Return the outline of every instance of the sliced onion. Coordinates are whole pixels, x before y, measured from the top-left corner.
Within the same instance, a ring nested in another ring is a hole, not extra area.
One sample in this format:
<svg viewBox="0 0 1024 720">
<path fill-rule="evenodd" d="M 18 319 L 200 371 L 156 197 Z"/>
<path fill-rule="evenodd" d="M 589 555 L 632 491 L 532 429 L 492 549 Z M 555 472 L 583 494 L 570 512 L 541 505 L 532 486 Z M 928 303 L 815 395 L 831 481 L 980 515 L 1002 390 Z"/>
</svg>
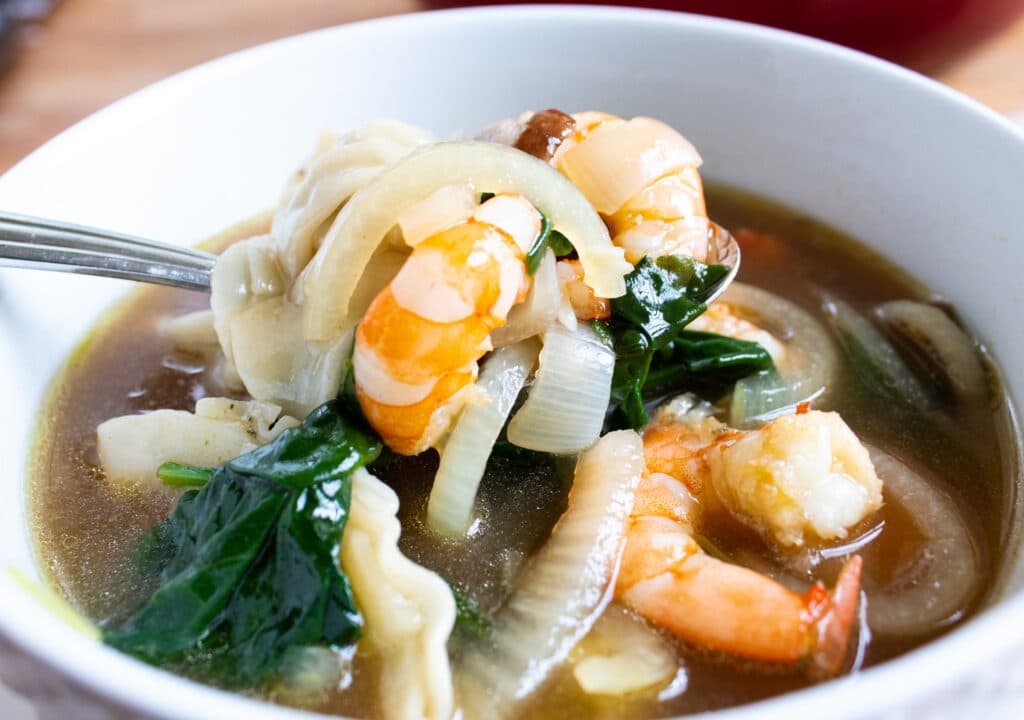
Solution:
<svg viewBox="0 0 1024 720">
<path fill-rule="evenodd" d="M 928 410 L 932 404 L 927 391 L 918 378 L 908 367 L 889 341 L 865 318 L 845 302 L 826 296 L 823 308 L 855 370 L 865 382 L 877 393 L 902 402 L 917 410 Z"/>
<path fill-rule="evenodd" d="M 625 528 L 644 466 L 642 440 L 634 431 L 619 431 L 608 434 L 579 459 L 567 509 L 554 528 L 549 539 L 527 567 L 507 603 L 497 615 L 489 639 L 468 649 L 460 665 L 459 684 L 466 717 L 489 718 L 514 714 L 516 703 L 538 688 L 553 669 L 567 658 L 577 643 L 585 636 L 611 599 L 615 577 L 625 538 Z"/>
<path fill-rule="evenodd" d="M 506 325 L 495 329 L 490 336 L 495 348 L 509 345 L 545 332 L 555 321 L 563 299 L 558 280 L 554 253 L 549 250 L 542 260 L 533 278 L 533 284 L 524 301 L 510 311 Z"/>
<path fill-rule="evenodd" d="M 301 308 L 282 296 L 274 296 L 236 313 L 229 319 L 231 356 L 248 392 L 255 398 L 279 405 L 290 415 L 302 418 L 325 401 L 337 395 L 354 334 L 352 328 L 328 343 L 305 342 L 301 332 Z"/>
<path fill-rule="evenodd" d="M 785 343 L 785 355 L 777 370 L 760 373 L 740 380 L 735 385 L 730 406 L 730 425 L 737 428 L 755 427 L 772 418 L 790 412 L 799 403 L 820 398 L 832 382 L 838 363 L 838 355 L 831 337 L 815 318 L 796 304 L 777 295 L 744 283 L 734 282 L 718 300 L 727 304 L 743 317 L 757 324 Z"/>
<path fill-rule="evenodd" d="M 502 348 L 492 353 L 484 365 L 476 385 L 490 399 L 486 405 L 469 405 L 462 411 L 444 447 L 429 499 L 427 513 L 427 524 L 434 530 L 447 535 L 463 537 L 470 523 L 477 491 L 494 444 L 526 380 L 537 361 L 538 345 L 533 339 Z"/>
<path fill-rule="evenodd" d="M 614 603 L 608 606 L 589 633 L 577 647 L 578 657 L 574 660 L 573 675 L 585 693 L 597 695 L 623 695 L 646 691 L 656 691 L 677 677 L 680 663 L 668 643 L 641 619 L 622 606 Z"/>
<path fill-rule="evenodd" d="M 280 417 L 281 407 L 268 403 L 217 398 L 202 398 L 196 403 L 195 414 L 180 410 L 162 409 L 142 414 L 127 415 L 109 419 L 99 425 L 96 431 L 98 456 L 107 481 L 121 487 L 157 490 L 163 487 L 156 473 L 160 465 L 169 461 L 206 467 L 216 467 L 275 438 L 286 429 L 299 423 L 292 417 Z"/>
<path fill-rule="evenodd" d="M 569 331 L 559 324 L 554 325 L 545 332 L 536 377 L 525 402 L 509 423 L 507 434 L 510 442 L 524 448 L 548 453 L 567 454 L 578 452 L 592 445 L 600 435 L 609 401 L 615 360 L 614 352 L 604 345 L 588 324 L 581 323 L 575 331 Z"/>
<path fill-rule="evenodd" d="M 923 303 L 905 300 L 884 303 L 876 309 L 877 316 L 898 334 L 911 342 L 947 379 L 958 398 L 968 400 L 984 398 L 988 387 L 985 373 L 974 342 L 947 314 L 937 307 Z"/>
<path fill-rule="evenodd" d="M 214 314 L 214 326 L 225 356 L 224 377 L 240 380 L 253 398 L 275 402 L 299 417 L 336 394 L 346 352 L 341 339 L 346 329 L 342 328 L 325 342 L 312 341 L 303 334 L 303 311 L 296 302 L 298 278 L 318 248 L 328 219 L 356 193 L 387 167 L 429 138 L 425 131 L 393 121 L 374 121 L 349 134 L 325 133 L 309 161 L 289 180 L 274 216 L 271 234 L 240 241 L 221 254 L 211 276 L 211 308 Z M 376 282 L 380 272 L 367 274 Z"/>
<path fill-rule="evenodd" d="M 349 133 L 324 132 L 312 155 L 295 175 L 283 194 L 273 218 L 271 233 L 278 247 L 278 258 L 290 282 L 294 279 L 314 254 L 322 232 L 321 225 L 357 191 L 379 174 L 382 169 L 394 163 L 417 146 L 431 141 L 433 137 L 427 131 L 398 121 L 385 119 L 372 121 Z"/>
<path fill-rule="evenodd" d="M 435 191 L 424 200 L 404 210 L 397 220 L 406 244 L 413 247 L 429 237 L 450 227 L 472 216 L 478 205 L 476 195 L 466 186 L 449 185 L 442 187 Z"/>
<path fill-rule="evenodd" d="M 294 298 L 304 304 L 304 326 L 307 339 L 330 340 L 351 321 L 349 303 L 357 283 L 372 254 L 403 211 L 445 185 L 470 185 L 478 191 L 519 193 L 548 215 L 554 225 L 571 239 L 585 271 L 587 281 L 600 297 L 616 297 L 625 293 L 624 276 L 632 270 L 621 249 L 613 245 L 603 222 L 580 191 L 554 168 L 514 148 L 490 143 L 468 141 L 437 143 L 416 151 L 380 174 L 342 208 L 305 273 L 301 288 L 293 288 Z"/>
<path fill-rule="evenodd" d="M 206 356 L 213 354 L 220 349 L 219 340 L 214 325 L 214 316 L 212 310 L 207 309 L 192 312 L 182 315 L 163 319 L 160 323 L 160 331 L 174 343 L 175 347 L 198 354 Z"/>
<path fill-rule="evenodd" d="M 900 568 L 895 578 L 882 587 L 871 576 L 871 546 L 865 547 L 865 572 L 862 582 L 868 598 L 867 608 L 869 627 L 876 636 L 907 637 L 930 633 L 963 613 L 975 596 L 981 579 L 978 555 L 965 521 L 954 500 L 929 481 L 892 456 L 876 448 L 869 447 L 874 468 L 884 484 L 884 498 L 888 507 L 895 506 L 912 520 L 920 537 L 913 561 Z M 894 562 L 893 558 L 879 558 L 878 562 Z"/>
</svg>

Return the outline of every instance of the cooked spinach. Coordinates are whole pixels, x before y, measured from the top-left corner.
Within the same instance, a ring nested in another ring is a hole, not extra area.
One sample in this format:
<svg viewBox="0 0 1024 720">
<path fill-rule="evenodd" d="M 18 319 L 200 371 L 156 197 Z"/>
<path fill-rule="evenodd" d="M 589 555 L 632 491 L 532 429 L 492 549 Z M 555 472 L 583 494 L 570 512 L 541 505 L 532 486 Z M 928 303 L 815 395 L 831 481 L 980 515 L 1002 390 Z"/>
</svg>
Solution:
<svg viewBox="0 0 1024 720">
<path fill-rule="evenodd" d="M 566 256 L 574 252 L 574 248 L 566 236 L 553 228 L 550 219 L 541 211 L 541 230 L 531 248 L 526 255 L 525 259 L 527 270 L 530 275 L 535 274 L 547 250 L 551 249 L 556 257 Z"/>
<path fill-rule="evenodd" d="M 272 442 L 217 468 L 201 488 L 184 493 L 174 513 L 141 539 L 136 557 L 157 565 L 148 569 L 158 574 L 157 588 L 135 613 L 121 623 L 104 629 L 104 642 L 156 665 L 172 665 L 230 687 L 251 687 L 273 676 L 288 648 L 310 645 L 343 646 L 358 640 L 362 624 L 348 580 L 339 566 L 340 545 L 351 499 L 351 472 L 378 457 L 381 444 L 345 416 L 342 403 L 336 399 L 315 409 L 300 426 L 285 431 Z"/>
<path fill-rule="evenodd" d="M 570 240 L 564 234 L 557 230 L 551 229 L 549 237 L 549 247 L 558 259 L 572 254 L 575 250 Z"/>
<path fill-rule="evenodd" d="M 594 323 L 598 335 L 616 351 L 616 358 L 609 411 L 609 426 L 639 429 L 649 421 L 644 404 L 657 395 L 686 389 L 707 394 L 720 394 L 741 377 L 772 367 L 770 355 L 758 344 L 711 334 L 687 331 L 683 328 L 706 310 L 705 300 L 728 271 L 725 266 L 704 264 L 687 256 L 663 256 L 654 261 L 646 256 L 626 278 L 626 294 L 612 300 L 610 323 Z"/>
<path fill-rule="evenodd" d="M 755 342 L 727 337 L 713 333 L 684 330 L 673 341 L 654 353 L 643 389 L 644 396 L 667 394 L 684 388 L 706 396 L 719 396 L 730 390 L 738 380 L 753 374 L 774 368 L 772 358 L 765 348 Z"/>
<path fill-rule="evenodd" d="M 202 487 L 207 483 L 215 472 L 215 468 L 202 467 L 182 464 L 173 462 L 165 462 L 158 468 L 157 476 L 165 485 L 176 488 L 189 487 Z"/>
<path fill-rule="evenodd" d="M 540 263 L 549 247 L 551 230 L 552 228 L 550 220 L 545 214 L 541 213 L 541 229 L 533 245 L 526 255 L 525 260 L 527 271 L 530 276 L 534 275 L 539 267 Z"/>
</svg>

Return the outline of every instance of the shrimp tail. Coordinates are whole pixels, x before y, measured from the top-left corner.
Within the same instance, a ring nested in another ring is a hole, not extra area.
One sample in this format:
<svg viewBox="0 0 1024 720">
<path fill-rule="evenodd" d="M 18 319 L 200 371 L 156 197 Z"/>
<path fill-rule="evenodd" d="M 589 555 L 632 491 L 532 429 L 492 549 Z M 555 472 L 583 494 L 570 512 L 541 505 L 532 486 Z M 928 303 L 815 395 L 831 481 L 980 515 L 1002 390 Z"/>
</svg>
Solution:
<svg viewBox="0 0 1024 720">
<path fill-rule="evenodd" d="M 809 655 L 812 673 L 827 677 L 835 676 L 842 668 L 846 660 L 860 594 L 861 557 L 855 554 L 845 563 L 831 592 L 825 592 L 823 586 L 817 584 L 808 594 L 809 605 L 814 616 L 810 638 L 812 645 Z"/>
</svg>

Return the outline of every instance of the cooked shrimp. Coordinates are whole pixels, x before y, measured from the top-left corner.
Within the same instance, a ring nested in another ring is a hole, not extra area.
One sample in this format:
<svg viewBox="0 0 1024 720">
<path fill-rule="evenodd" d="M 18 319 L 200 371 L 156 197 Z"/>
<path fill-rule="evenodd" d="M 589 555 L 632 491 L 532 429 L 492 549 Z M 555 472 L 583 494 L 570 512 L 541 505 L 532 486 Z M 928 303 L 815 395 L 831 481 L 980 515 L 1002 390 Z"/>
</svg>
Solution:
<svg viewBox="0 0 1024 720">
<path fill-rule="evenodd" d="M 644 434 L 644 460 L 647 472 L 638 489 L 615 594 L 650 621 L 700 645 L 760 660 L 784 663 L 808 661 L 817 673 L 836 674 L 845 659 L 860 587 L 860 557 L 849 559 L 830 594 L 819 582 L 802 596 L 751 570 L 706 555 L 694 538 L 703 514 L 724 507 L 778 545 L 796 545 L 811 537 L 824 540 L 845 537 L 849 527 L 881 505 L 881 483 L 857 437 L 836 413 L 801 412 L 773 420 L 758 430 L 745 432 L 729 428 L 711 416 L 711 407 L 683 394 L 664 407 Z"/>
<path fill-rule="evenodd" d="M 665 474 L 651 473 L 641 481 L 627 533 L 627 539 L 615 591 L 618 598 L 653 623 L 671 631 L 683 639 L 707 648 L 759 660 L 783 663 L 809 662 L 813 672 L 831 676 L 840 670 L 845 659 L 858 600 L 861 559 L 856 555 L 846 562 L 831 593 L 819 581 L 805 595 L 799 595 L 757 572 L 718 560 L 704 553 L 693 536 L 699 505 L 683 484 Z"/>
<path fill-rule="evenodd" d="M 703 261 L 708 255 L 709 222 L 698 168 L 702 161 L 694 146 L 671 127 L 653 119 L 640 117 L 627 121 L 605 113 L 586 112 L 574 115 L 575 124 L 572 134 L 559 142 L 551 160 L 555 166 L 575 183 L 603 217 L 616 244 L 624 249 L 627 260 L 636 265 L 644 256 L 685 255 Z"/>
<path fill-rule="evenodd" d="M 472 399 L 478 359 L 490 349 L 489 332 L 505 323 L 509 310 L 524 298 L 531 282 L 524 264 L 525 252 L 532 246 L 541 228 L 541 215 L 527 200 L 517 195 L 498 195 L 478 207 L 472 217 L 416 243 L 411 255 L 388 286 L 374 299 L 357 328 L 353 359 L 357 396 L 368 421 L 393 451 L 410 456 L 437 444 L 463 405 Z"/>
<path fill-rule="evenodd" d="M 592 290 L 584 281 L 584 275 L 582 267 L 578 260 L 562 260 L 557 262 L 556 267 L 559 284 L 564 295 L 568 300 L 577 319 L 584 321 L 598 319 L 605 320 L 609 318 L 611 313 L 610 303 L 609 299 L 597 297 Z"/>
<path fill-rule="evenodd" d="M 696 404 L 684 395 L 663 408 L 645 434 L 645 456 L 649 471 L 666 473 L 684 483 L 690 491 L 705 499 L 705 486 L 712 485 L 714 496 L 706 499 L 723 504 L 737 519 L 756 530 L 767 540 L 784 548 L 843 539 L 854 525 L 882 506 L 882 486 L 865 447 L 837 413 L 806 410 L 771 420 L 755 431 L 740 431 L 729 428 L 710 416 L 707 404 Z"/>
</svg>

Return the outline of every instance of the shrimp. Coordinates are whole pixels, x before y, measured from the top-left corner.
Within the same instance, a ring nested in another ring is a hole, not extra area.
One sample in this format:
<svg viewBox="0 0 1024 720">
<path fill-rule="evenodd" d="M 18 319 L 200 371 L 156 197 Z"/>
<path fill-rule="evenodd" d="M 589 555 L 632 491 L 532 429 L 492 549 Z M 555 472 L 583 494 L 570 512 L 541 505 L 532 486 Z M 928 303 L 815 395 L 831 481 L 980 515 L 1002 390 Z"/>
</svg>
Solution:
<svg viewBox="0 0 1024 720">
<path fill-rule="evenodd" d="M 394 452 L 413 456 L 437 444 L 465 403 L 473 401 L 478 359 L 491 349 L 489 332 L 505 323 L 510 308 L 524 299 L 531 283 L 523 258 L 541 231 L 541 215 L 522 195 L 497 195 L 477 208 L 472 217 L 419 241 L 391 283 L 375 297 L 358 326 L 352 355 L 357 398 L 368 421 Z"/>
<path fill-rule="evenodd" d="M 687 255 L 701 261 L 707 260 L 711 230 L 698 168 L 702 161 L 694 146 L 675 130 L 659 121 L 643 117 L 627 120 L 602 112 L 585 112 L 569 115 L 555 109 L 548 109 L 500 122 L 484 130 L 479 137 L 489 141 L 510 144 L 556 167 L 576 185 L 601 215 L 609 229 L 615 244 L 623 248 L 627 260 L 634 265 L 646 256 Z"/>
<path fill-rule="evenodd" d="M 662 408 L 644 435 L 647 466 L 650 471 L 665 473 L 683 482 L 691 492 L 707 501 L 720 502 L 737 519 L 760 533 L 766 540 L 782 547 L 799 547 L 809 543 L 818 544 L 845 538 L 850 528 L 882 506 L 882 486 L 865 447 L 836 412 L 811 411 L 805 406 L 795 413 L 775 418 L 756 430 L 742 431 L 729 428 L 710 415 L 710 405 L 695 402 L 691 396 L 682 396 Z M 709 484 L 714 492 L 705 491 Z"/>
<path fill-rule="evenodd" d="M 558 280 L 564 296 L 569 302 L 577 319 L 583 321 L 598 319 L 606 320 L 610 317 L 611 311 L 610 300 L 596 296 L 591 288 L 585 283 L 583 270 L 579 260 L 559 260 L 556 265 Z"/>
<path fill-rule="evenodd" d="M 704 262 L 708 255 L 710 225 L 698 168 L 702 161 L 693 145 L 672 128 L 656 120 L 640 117 L 627 121 L 605 113 L 587 112 L 574 115 L 575 124 L 573 133 L 560 142 L 552 157 L 552 163 L 575 184 L 602 215 L 616 244 L 624 249 L 626 258 L 633 265 L 645 256 L 686 255 Z"/>
<path fill-rule="evenodd" d="M 666 406 L 643 436 L 647 476 L 642 480 L 632 514 L 616 590 L 617 597 L 651 621 L 701 646 L 756 659 L 784 663 L 808 661 L 814 671 L 828 675 L 837 672 L 844 660 L 858 600 L 861 560 L 857 555 L 846 562 L 831 593 L 819 582 L 801 597 L 757 572 L 707 556 L 694 538 L 703 514 L 723 507 L 779 545 L 796 544 L 808 536 L 825 539 L 844 536 L 848 528 L 881 505 L 881 485 L 868 459 L 864 465 L 858 451 L 864 448 L 837 414 L 808 411 L 776 419 L 756 431 L 744 432 L 728 428 L 710 415 L 710 407 L 684 396 Z"/>
<path fill-rule="evenodd" d="M 640 483 L 626 535 L 626 542 L 615 590 L 617 598 L 653 623 L 666 628 L 683 639 L 708 648 L 758 660 L 782 663 L 808 661 L 813 671 L 827 676 L 837 673 L 845 659 L 858 600 L 861 557 L 854 556 L 846 562 L 831 593 L 819 581 L 803 596 L 754 571 L 707 556 L 693 537 L 699 504 L 682 483 L 667 475 L 651 472 Z"/>
</svg>

